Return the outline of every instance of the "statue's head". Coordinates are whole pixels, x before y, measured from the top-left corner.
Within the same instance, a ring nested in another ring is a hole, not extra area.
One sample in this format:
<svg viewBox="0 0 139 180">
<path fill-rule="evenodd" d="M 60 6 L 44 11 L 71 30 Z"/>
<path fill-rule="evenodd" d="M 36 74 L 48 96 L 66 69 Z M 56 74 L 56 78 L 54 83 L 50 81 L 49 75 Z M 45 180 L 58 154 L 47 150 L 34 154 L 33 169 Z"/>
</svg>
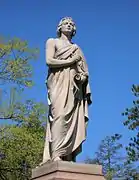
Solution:
<svg viewBox="0 0 139 180">
<path fill-rule="evenodd" d="M 57 30 L 57 36 L 60 37 L 61 35 L 62 30 L 64 30 L 65 26 L 69 25 L 69 31 L 71 31 L 70 34 L 71 32 L 71 37 L 73 37 L 76 33 L 76 27 L 74 22 L 71 17 L 65 17 L 61 19 L 58 25 Z"/>
</svg>

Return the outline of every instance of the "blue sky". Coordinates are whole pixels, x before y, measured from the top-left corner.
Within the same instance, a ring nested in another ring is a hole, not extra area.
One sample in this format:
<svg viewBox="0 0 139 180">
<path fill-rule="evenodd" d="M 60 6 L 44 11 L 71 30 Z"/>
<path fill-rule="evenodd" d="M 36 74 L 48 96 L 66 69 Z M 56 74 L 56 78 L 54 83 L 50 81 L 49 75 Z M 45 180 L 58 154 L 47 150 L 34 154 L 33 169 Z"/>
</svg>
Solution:
<svg viewBox="0 0 139 180">
<path fill-rule="evenodd" d="M 44 83 L 47 73 L 47 69 L 45 61 L 45 55 L 44 46 L 47 39 L 51 37 L 56 37 L 56 26 L 61 18 L 67 16 L 71 16 L 75 21 L 77 28 L 77 33 L 73 40 L 76 43 L 80 46 L 84 53 L 89 67 L 90 79 L 93 103 L 89 109 L 90 119 L 88 129 L 87 139 L 83 147 L 83 151 L 81 155 L 79 155 L 78 160 L 81 161 L 88 156 L 93 157 L 101 140 L 107 135 L 111 135 L 115 133 L 123 133 L 123 142 L 126 145 L 131 134 L 122 124 L 123 118 L 121 114 L 127 106 L 129 108 L 132 104 L 133 97 L 131 93 L 131 87 L 133 83 L 138 84 L 139 70 L 139 0 L 88 0 L 76 1 L 72 0 L 68 1 L 60 0 L 61 1 L 39 0 L 30 1 L 24 0 L 5 0 L 0 2 L 0 20 L 1 24 L 0 31 L 0 35 L 8 37 L 18 37 L 29 42 L 30 46 L 40 48 L 40 56 L 38 60 L 33 63 L 34 71 L 34 77 L 35 85 L 33 88 L 26 91 L 26 96 L 40 101 L 46 102 L 46 88 Z"/>
</svg>

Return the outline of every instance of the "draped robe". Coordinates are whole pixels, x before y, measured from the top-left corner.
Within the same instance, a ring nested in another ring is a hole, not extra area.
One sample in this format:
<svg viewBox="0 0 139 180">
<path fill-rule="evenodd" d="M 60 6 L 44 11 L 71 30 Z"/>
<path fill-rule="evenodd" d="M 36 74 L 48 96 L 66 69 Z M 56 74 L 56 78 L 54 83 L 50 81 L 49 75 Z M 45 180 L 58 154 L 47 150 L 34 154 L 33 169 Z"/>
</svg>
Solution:
<svg viewBox="0 0 139 180">
<path fill-rule="evenodd" d="M 72 64 L 73 65 L 58 68 L 54 67 L 54 68 L 49 67 L 47 80 L 46 83 L 48 91 L 48 101 L 49 109 L 47 126 L 46 131 L 46 137 L 43 158 L 43 162 L 48 162 L 46 161 L 52 160 L 57 157 L 65 157 L 72 154 L 75 156 L 81 151 L 82 142 L 86 139 L 86 125 L 88 118 L 88 105 L 91 104 L 90 94 L 91 94 L 89 85 L 88 80 L 88 70 L 86 62 L 82 52 L 79 47 L 75 44 L 71 44 L 57 50 L 55 54 L 54 58 L 58 60 L 68 60 L 68 58 L 72 58 L 73 55 L 77 54 L 81 56 L 80 62 Z"/>
</svg>

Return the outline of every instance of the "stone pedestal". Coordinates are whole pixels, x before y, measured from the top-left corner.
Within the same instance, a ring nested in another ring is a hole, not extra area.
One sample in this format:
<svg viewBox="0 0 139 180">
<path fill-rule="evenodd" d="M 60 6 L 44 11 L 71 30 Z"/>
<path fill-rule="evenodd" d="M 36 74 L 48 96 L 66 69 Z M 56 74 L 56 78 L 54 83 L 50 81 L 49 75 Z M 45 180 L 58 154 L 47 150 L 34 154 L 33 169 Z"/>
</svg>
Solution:
<svg viewBox="0 0 139 180">
<path fill-rule="evenodd" d="M 102 173 L 102 166 L 98 165 L 85 164 L 75 163 L 63 161 L 55 161 L 57 162 L 53 162 L 45 164 L 42 166 L 32 170 L 32 180 L 105 180 L 105 179 Z"/>
</svg>

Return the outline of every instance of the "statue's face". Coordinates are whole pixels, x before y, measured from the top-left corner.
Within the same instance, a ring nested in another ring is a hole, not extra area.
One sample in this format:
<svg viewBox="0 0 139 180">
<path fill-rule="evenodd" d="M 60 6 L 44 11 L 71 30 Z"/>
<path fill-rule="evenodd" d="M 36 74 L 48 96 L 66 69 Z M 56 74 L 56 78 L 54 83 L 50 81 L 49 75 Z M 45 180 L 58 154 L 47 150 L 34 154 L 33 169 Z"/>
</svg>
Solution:
<svg viewBox="0 0 139 180">
<path fill-rule="evenodd" d="M 66 19 L 62 22 L 61 31 L 61 32 L 68 35 L 72 35 L 74 30 L 74 24 L 71 20 L 67 19 Z"/>
</svg>

